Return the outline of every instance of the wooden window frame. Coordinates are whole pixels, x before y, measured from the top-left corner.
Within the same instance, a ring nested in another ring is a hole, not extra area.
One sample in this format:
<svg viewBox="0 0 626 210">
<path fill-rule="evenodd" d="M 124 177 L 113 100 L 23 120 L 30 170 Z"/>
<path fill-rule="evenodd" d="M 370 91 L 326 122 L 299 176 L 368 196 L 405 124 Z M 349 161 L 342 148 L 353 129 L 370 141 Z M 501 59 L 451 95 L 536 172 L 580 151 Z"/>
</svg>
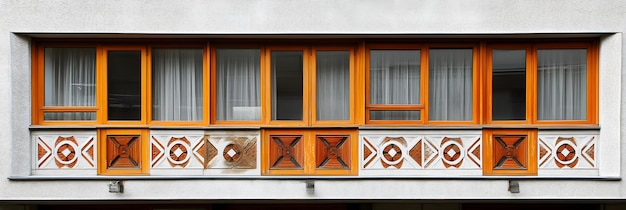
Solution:
<svg viewBox="0 0 626 210">
<path fill-rule="evenodd" d="M 428 66 L 424 65 L 424 60 L 429 58 L 427 56 L 428 47 L 424 45 L 420 44 L 407 43 L 401 44 L 381 44 L 375 43 L 366 45 L 365 54 L 365 67 L 364 69 L 366 78 L 365 91 L 365 124 L 400 125 L 424 124 L 427 119 L 425 119 L 425 112 L 428 101 L 426 97 L 427 93 L 427 82 L 424 81 L 429 79 L 427 77 Z M 370 60 L 372 50 L 420 50 L 420 104 L 371 104 L 371 81 Z M 370 113 L 372 111 L 420 111 L 420 120 L 371 120 Z"/>
<path fill-rule="evenodd" d="M 154 126 L 204 126 L 208 125 L 209 113 L 209 83 L 210 79 L 208 71 L 208 48 L 207 44 L 188 43 L 164 44 L 153 44 L 149 43 L 137 45 L 109 45 L 95 44 L 90 43 L 52 43 L 34 44 L 33 51 L 32 92 L 33 96 L 32 117 L 33 124 L 40 125 L 64 125 L 68 126 L 77 125 L 94 125 L 100 127 L 121 127 Z M 152 72 L 151 65 L 153 48 L 189 49 L 203 49 L 203 108 L 202 120 L 198 121 L 162 121 L 152 120 Z M 95 91 L 96 98 L 95 106 L 44 106 L 44 90 L 45 72 L 44 68 L 45 54 L 45 49 L 50 47 L 67 48 L 94 48 L 96 52 L 95 77 L 95 82 L 96 86 Z M 107 75 L 107 52 L 110 50 L 116 51 L 135 50 L 141 52 L 141 120 L 134 121 L 120 120 L 108 120 Z M 67 120 L 44 120 L 44 112 L 95 112 L 95 120 L 91 121 Z"/>
<path fill-rule="evenodd" d="M 210 52 L 210 73 L 211 81 L 210 88 L 211 90 L 210 125 L 237 126 L 252 126 L 275 127 L 281 126 L 298 127 L 322 127 L 345 126 L 355 125 L 355 122 L 358 117 L 358 108 L 356 105 L 360 99 L 362 94 L 358 87 L 363 86 L 356 79 L 359 75 L 356 69 L 357 63 L 357 47 L 353 45 L 342 44 L 334 45 L 281 45 L 271 44 L 262 46 L 258 45 L 236 44 L 218 44 L 211 45 Z M 218 49 L 260 49 L 260 82 L 261 108 L 262 112 L 260 121 L 216 120 L 217 104 L 216 59 Z M 348 51 L 350 55 L 350 76 L 349 80 L 350 94 L 350 111 L 348 120 L 317 120 L 316 115 L 317 110 L 316 89 L 317 85 L 316 80 L 316 51 Z M 272 83 L 271 66 L 271 53 L 275 51 L 303 51 L 303 116 L 302 120 L 272 120 L 272 104 L 271 87 Z"/>
<path fill-rule="evenodd" d="M 588 42 L 543 43 L 498 44 L 488 44 L 486 48 L 486 55 L 483 60 L 486 66 L 484 73 L 484 81 L 486 81 L 484 85 L 485 103 L 483 112 L 484 114 L 484 120 L 486 124 L 508 125 L 562 126 L 581 125 L 594 125 L 598 123 L 598 105 L 599 101 L 598 94 L 599 90 L 598 85 L 598 58 L 598 44 L 594 41 Z M 585 120 L 538 120 L 537 112 L 538 108 L 537 89 L 537 81 L 538 77 L 537 72 L 537 51 L 546 49 L 587 49 L 587 114 Z M 492 55 L 494 49 L 522 49 L 526 50 L 526 120 L 493 120 L 492 115 Z"/>
<path fill-rule="evenodd" d="M 460 43 L 448 44 L 443 43 L 443 44 L 429 44 L 426 53 L 427 58 L 422 62 L 427 68 L 424 82 L 426 87 L 425 93 L 425 97 L 429 99 L 430 93 L 430 80 L 429 76 L 430 66 L 430 50 L 435 49 L 472 49 L 472 110 L 472 119 L 467 121 L 438 120 L 429 120 L 429 105 L 425 103 L 424 114 L 424 118 L 425 124 L 432 125 L 440 125 L 444 126 L 449 125 L 477 125 L 480 121 L 480 112 L 481 106 L 480 93 L 481 81 L 479 80 L 480 76 L 480 45 L 478 44 L 473 44 L 469 43 L 465 44 Z"/>
<path fill-rule="evenodd" d="M 95 44 L 71 43 L 66 44 L 54 43 L 48 43 L 44 44 L 35 44 L 33 47 L 32 58 L 32 72 L 31 77 L 32 81 L 32 120 L 33 124 L 44 125 L 92 125 L 98 123 L 98 116 L 101 111 L 99 101 L 99 96 L 97 88 L 99 87 L 98 77 L 99 67 L 98 63 L 100 54 L 99 49 L 100 46 Z M 95 93 L 96 101 L 95 106 L 45 106 L 44 102 L 45 92 L 44 88 L 45 84 L 45 48 L 93 48 L 96 52 L 95 56 L 96 60 L 95 67 L 95 77 L 96 88 Z M 97 118 L 92 121 L 70 120 L 44 120 L 44 114 L 48 112 L 94 112 Z"/>
</svg>

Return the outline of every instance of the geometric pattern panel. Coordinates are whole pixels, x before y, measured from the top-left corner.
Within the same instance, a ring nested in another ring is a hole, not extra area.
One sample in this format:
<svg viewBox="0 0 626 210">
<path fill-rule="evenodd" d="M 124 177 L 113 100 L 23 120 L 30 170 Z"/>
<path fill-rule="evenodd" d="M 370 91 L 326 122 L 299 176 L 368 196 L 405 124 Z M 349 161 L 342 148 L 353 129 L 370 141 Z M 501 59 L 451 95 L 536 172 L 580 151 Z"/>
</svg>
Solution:
<svg viewBox="0 0 626 210">
<path fill-rule="evenodd" d="M 349 135 L 317 135 L 315 139 L 316 139 L 316 167 L 319 169 L 349 169 L 351 162 L 351 146 L 350 144 L 351 140 Z"/>
<path fill-rule="evenodd" d="M 206 142 L 207 153 L 206 161 L 207 159 L 206 169 L 257 169 L 257 143 L 258 135 L 244 135 L 240 134 L 220 135 L 209 135 Z"/>
<path fill-rule="evenodd" d="M 205 145 L 205 141 L 206 137 L 202 135 L 188 135 L 182 134 L 178 135 L 174 134 L 152 134 L 150 140 L 151 167 L 160 169 L 173 168 L 190 168 L 203 169 L 207 158 L 207 153 Z"/>
<path fill-rule="evenodd" d="M 492 151 L 493 169 L 527 169 L 528 146 L 527 135 L 493 135 L 492 140 Z"/>
<path fill-rule="evenodd" d="M 304 145 L 305 140 L 303 135 L 270 135 L 269 140 L 269 157 L 270 169 L 298 169 L 302 170 L 304 166 Z"/>
<path fill-rule="evenodd" d="M 140 168 L 141 164 L 141 135 L 118 135 L 114 134 L 112 135 L 106 135 L 106 147 L 107 169 L 136 169 Z"/>
<path fill-rule="evenodd" d="M 97 141 L 95 135 L 75 134 L 60 135 L 56 134 L 33 134 L 36 143 L 35 166 L 36 169 L 96 169 L 97 157 L 95 157 Z"/>
<path fill-rule="evenodd" d="M 592 169 L 597 168 L 597 153 L 596 149 L 597 139 L 597 135 L 539 135 L 538 148 L 538 160 L 539 168 L 544 169 Z"/>
<path fill-rule="evenodd" d="M 378 135 L 364 135 L 362 138 L 362 169 L 366 170 L 371 169 L 435 169 L 480 169 L 482 165 L 482 143 L 480 135 Z"/>
</svg>

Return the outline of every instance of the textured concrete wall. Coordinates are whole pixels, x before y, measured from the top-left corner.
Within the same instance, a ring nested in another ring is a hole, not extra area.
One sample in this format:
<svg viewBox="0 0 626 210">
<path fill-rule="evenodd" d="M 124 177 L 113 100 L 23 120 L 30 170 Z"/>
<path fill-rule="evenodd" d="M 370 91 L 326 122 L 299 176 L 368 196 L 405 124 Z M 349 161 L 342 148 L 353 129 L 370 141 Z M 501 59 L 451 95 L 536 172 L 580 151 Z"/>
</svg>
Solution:
<svg viewBox="0 0 626 210">
<path fill-rule="evenodd" d="M 521 194 L 508 193 L 506 180 L 332 180 L 316 181 L 314 194 L 306 191 L 304 180 L 213 180 L 125 181 L 126 193 L 113 195 L 107 191 L 107 181 L 10 181 L 4 178 L 14 175 L 24 176 L 30 173 L 30 148 L 28 128 L 30 124 L 30 36 L 42 33 L 63 34 L 97 33 L 147 36 L 151 34 L 184 34 L 209 35 L 232 34 L 238 35 L 253 34 L 279 35 L 284 34 L 412 34 L 445 35 L 500 34 L 558 34 L 605 33 L 602 39 L 600 66 L 601 70 L 600 117 L 603 158 L 600 164 L 602 176 L 619 177 L 625 173 L 624 157 L 618 152 L 624 150 L 621 134 L 626 120 L 622 113 L 626 103 L 622 86 L 626 81 L 622 73 L 626 70 L 622 64 L 626 57 L 622 34 L 626 29 L 626 2 L 619 0 L 592 1 L 584 0 L 556 0 L 552 1 L 534 0 L 472 0 L 462 1 L 440 0 L 401 0 L 389 1 L 367 0 L 310 0 L 268 0 L 248 1 L 216 0 L 212 1 L 196 0 L 169 1 L 157 0 L 76 1 L 72 0 L 0 0 L 0 100 L 0 161 L 0 200 L 91 200 L 228 199 L 565 199 L 626 199 L 626 187 L 622 181 L 556 180 L 529 180 L 520 182 Z"/>
</svg>

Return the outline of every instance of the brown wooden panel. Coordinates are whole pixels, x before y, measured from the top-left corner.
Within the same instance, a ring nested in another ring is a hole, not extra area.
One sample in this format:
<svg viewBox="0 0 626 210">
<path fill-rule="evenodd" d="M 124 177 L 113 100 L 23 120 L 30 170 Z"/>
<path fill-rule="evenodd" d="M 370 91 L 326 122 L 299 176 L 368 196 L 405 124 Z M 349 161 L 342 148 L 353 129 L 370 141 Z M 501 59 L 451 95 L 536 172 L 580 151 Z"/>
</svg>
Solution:
<svg viewBox="0 0 626 210">
<path fill-rule="evenodd" d="M 141 158 L 141 135 L 107 135 L 106 140 L 107 154 L 107 168 L 140 168 Z"/>
<path fill-rule="evenodd" d="M 270 148 L 270 169 L 303 169 L 304 165 L 304 135 L 271 135 L 269 140 Z"/>
<path fill-rule="evenodd" d="M 351 148 L 349 135 L 341 136 L 323 135 L 319 135 L 315 137 L 316 141 L 316 167 L 319 169 L 350 169 L 351 157 L 350 148 Z"/>
<path fill-rule="evenodd" d="M 527 148 L 528 140 L 527 142 L 528 136 L 522 135 L 494 135 L 492 140 L 493 142 L 493 169 L 527 169 L 527 160 L 528 146 Z"/>
</svg>

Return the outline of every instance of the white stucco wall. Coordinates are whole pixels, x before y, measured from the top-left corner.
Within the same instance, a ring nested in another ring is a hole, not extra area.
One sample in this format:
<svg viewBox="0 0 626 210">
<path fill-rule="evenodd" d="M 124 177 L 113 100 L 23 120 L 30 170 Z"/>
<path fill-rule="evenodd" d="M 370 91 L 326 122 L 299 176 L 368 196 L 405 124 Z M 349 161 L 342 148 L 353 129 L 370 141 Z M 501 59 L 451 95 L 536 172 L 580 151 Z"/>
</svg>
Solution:
<svg viewBox="0 0 626 210">
<path fill-rule="evenodd" d="M 9 181 L 6 177 L 30 174 L 30 145 L 29 141 L 30 109 L 30 58 L 29 37 L 41 34 L 56 34 L 61 37 L 76 34 L 110 34 L 103 37 L 131 36 L 148 37 L 153 34 L 196 35 L 246 35 L 251 34 L 274 35 L 294 34 L 313 35 L 333 34 L 358 36 L 363 35 L 518 35 L 522 37 L 541 36 L 545 34 L 562 34 L 555 37 L 586 33 L 602 34 L 600 65 L 600 132 L 602 158 L 600 175 L 606 177 L 622 177 L 625 171 L 622 138 L 626 121 L 622 112 L 626 104 L 623 88 L 626 55 L 622 33 L 626 30 L 626 2 L 619 0 L 589 1 L 585 0 L 528 0 L 494 1 L 484 0 L 452 1 L 446 0 L 406 0 L 386 1 L 370 0 L 322 1 L 272 0 L 245 1 L 217 0 L 213 1 L 195 0 L 172 1 L 160 0 L 76 1 L 72 0 L 0 0 L 0 99 L 0 161 L 0 200 L 80 200 L 145 199 L 149 200 L 176 199 L 564 199 L 626 199 L 626 186 L 623 181 L 585 180 L 520 180 L 521 194 L 508 193 L 506 180 L 392 180 L 316 180 L 314 193 L 306 192 L 304 180 L 175 180 L 125 181 L 126 192 L 122 194 L 108 194 L 107 181 Z"/>
</svg>

